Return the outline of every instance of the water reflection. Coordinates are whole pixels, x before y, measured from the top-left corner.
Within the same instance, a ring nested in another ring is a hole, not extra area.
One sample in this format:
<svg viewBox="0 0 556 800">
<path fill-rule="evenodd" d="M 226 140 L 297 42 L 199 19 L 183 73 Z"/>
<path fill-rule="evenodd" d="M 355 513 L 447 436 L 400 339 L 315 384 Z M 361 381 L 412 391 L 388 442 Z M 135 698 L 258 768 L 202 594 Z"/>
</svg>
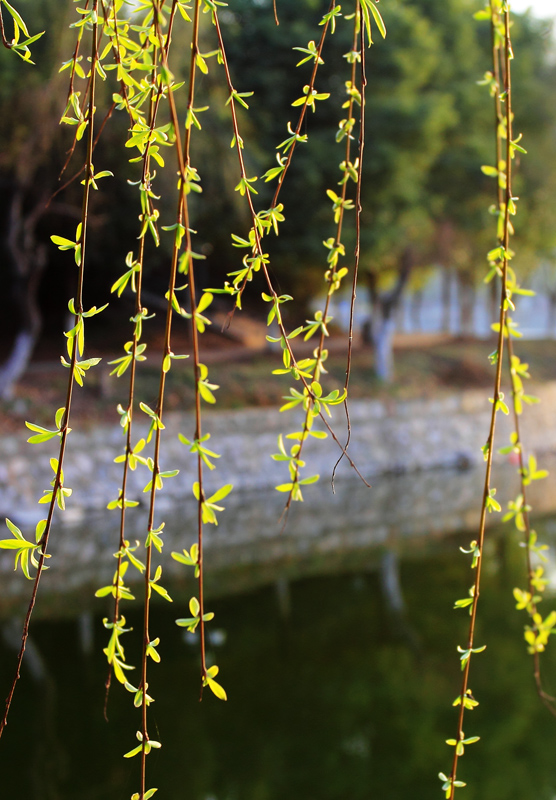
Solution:
<svg viewBox="0 0 556 800">
<path fill-rule="evenodd" d="M 149 785 L 159 787 L 158 797 L 173 800 L 356 800 L 440 797 L 439 770 L 448 771 L 451 750 L 443 741 L 454 733 L 455 713 L 450 704 L 458 692 L 460 675 L 456 645 L 464 643 L 467 613 L 450 610 L 455 599 L 464 595 L 470 578 L 467 561 L 457 548 L 468 543 L 469 534 L 419 539 L 415 550 L 384 545 L 326 552 L 299 578 L 299 553 L 293 555 L 291 568 L 279 577 L 270 569 L 264 587 L 258 562 L 250 562 L 258 577 L 250 587 L 224 598 L 214 589 L 210 608 L 216 612 L 210 646 L 230 698 L 226 705 L 209 696 L 199 705 L 196 643 L 174 624 L 174 618 L 186 615 L 184 601 L 157 604 L 153 634 L 161 637 L 162 663 L 151 669 L 152 725 L 164 747 L 149 757 Z M 106 639 L 100 613 L 84 612 L 85 602 L 75 612 L 40 621 L 31 632 L 35 660 L 28 661 L 0 750 L 0 766 L 4 796 L 38 800 L 121 800 L 136 791 L 138 764 L 121 758 L 133 745 L 140 718 L 128 695 L 116 686 L 109 704 L 110 725 L 102 720 L 104 665 L 100 651 Z M 482 737 L 461 762 L 461 779 L 468 781 L 467 800 L 551 800 L 556 792 L 556 724 L 537 701 L 522 635 L 523 613 L 515 612 L 511 589 L 524 583 L 523 552 L 508 531 L 492 535 L 487 549 L 477 642 L 488 648 L 472 665 L 471 687 L 481 706 L 470 714 L 465 733 Z M 0 650 L 0 683 L 5 686 L 14 659 L 7 626 Z M 549 691 L 556 690 L 555 657 L 549 651 L 545 663 Z M 556 529 L 556 519 L 537 523 L 540 539 Z M 138 663 L 137 640 L 129 641 L 129 662 Z M 130 612 L 129 621 L 138 631 L 140 615 Z"/>
</svg>

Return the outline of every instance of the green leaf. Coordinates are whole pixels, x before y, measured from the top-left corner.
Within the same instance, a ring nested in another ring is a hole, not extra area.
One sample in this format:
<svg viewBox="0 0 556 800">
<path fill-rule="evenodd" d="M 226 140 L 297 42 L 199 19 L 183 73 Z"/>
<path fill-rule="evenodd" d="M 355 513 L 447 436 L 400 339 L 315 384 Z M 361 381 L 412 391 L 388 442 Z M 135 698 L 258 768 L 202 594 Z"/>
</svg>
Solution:
<svg viewBox="0 0 556 800">
<path fill-rule="evenodd" d="M 132 750 L 126 753 L 123 757 L 126 758 L 130 758 L 138 754 L 142 751 L 143 747 L 142 743 Z"/>
<path fill-rule="evenodd" d="M 219 489 L 215 494 L 211 496 L 208 500 L 209 503 L 215 503 L 227 496 L 233 488 L 233 484 L 227 484 Z"/>
<path fill-rule="evenodd" d="M 374 0 L 366 0 L 368 3 L 372 14 L 379 30 L 383 38 L 385 38 L 387 33 L 385 24 L 379 11 L 375 4 Z"/>
<path fill-rule="evenodd" d="M 24 21 L 20 15 L 12 5 L 6 0 L 2 0 L 3 4 L 11 15 L 14 21 L 21 29 L 26 36 L 29 37 L 29 33 Z M 33 40 L 37 38 L 39 37 L 33 37 Z"/>
<path fill-rule="evenodd" d="M 200 299 L 196 309 L 197 313 L 202 313 L 205 309 L 209 307 L 213 300 L 213 295 L 209 292 L 205 292 Z"/>
<path fill-rule="evenodd" d="M 32 548 L 35 546 L 33 544 L 26 541 L 20 541 L 16 539 L 7 539 L 3 540 L 0 540 L 0 549 L 19 549 Z"/>
<path fill-rule="evenodd" d="M 187 628 L 191 631 L 195 631 L 196 628 L 199 622 L 199 617 L 195 617 L 191 618 L 180 618 L 175 621 L 178 626 Z"/>
<path fill-rule="evenodd" d="M 6 517 L 6 524 L 8 528 L 16 538 L 24 542 L 25 540 L 20 529 Z"/>
<path fill-rule="evenodd" d="M 225 701 L 227 700 L 227 695 L 223 687 L 218 683 L 211 678 L 207 678 L 207 684 L 212 691 L 218 699 Z"/>
<path fill-rule="evenodd" d="M 38 522 L 36 526 L 35 537 L 36 535 L 36 541 L 38 544 L 43 535 L 47 525 L 47 519 L 43 519 Z"/>
<path fill-rule="evenodd" d="M 481 171 L 486 175 L 490 177 L 498 177 L 499 172 L 498 171 L 495 167 L 484 165 L 486 166 L 481 166 Z"/>
<path fill-rule="evenodd" d="M 321 475 L 317 474 L 310 477 L 304 478 L 298 482 L 299 484 L 303 485 L 307 485 L 312 484 L 318 482 L 320 476 Z"/>
<path fill-rule="evenodd" d="M 75 249 L 76 245 L 76 242 L 72 241 L 60 236 L 52 235 L 50 240 L 55 244 L 62 250 Z"/>
<path fill-rule="evenodd" d="M 170 596 L 165 588 L 153 582 L 150 582 L 150 587 L 154 590 L 159 594 L 165 599 L 170 602 L 174 602 Z"/>
<path fill-rule="evenodd" d="M 42 442 L 47 441 L 59 435 L 59 430 L 52 431 L 42 427 L 26 421 L 25 424 L 30 430 L 38 432 L 26 440 L 30 443 L 38 443 Z"/>
</svg>

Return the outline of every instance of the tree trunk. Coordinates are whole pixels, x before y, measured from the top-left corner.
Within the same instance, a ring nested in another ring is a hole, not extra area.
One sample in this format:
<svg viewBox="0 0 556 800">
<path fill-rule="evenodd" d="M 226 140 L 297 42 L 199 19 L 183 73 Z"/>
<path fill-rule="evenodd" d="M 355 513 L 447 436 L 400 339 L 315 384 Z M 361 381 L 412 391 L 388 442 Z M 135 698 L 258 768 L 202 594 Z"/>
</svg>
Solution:
<svg viewBox="0 0 556 800">
<path fill-rule="evenodd" d="M 475 287 L 466 278 L 467 276 L 460 274 L 458 277 L 458 294 L 460 313 L 459 328 L 459 332 L 464 335 L 472 335 L 474 332 L 473 315 L 475 304 Z"/>
<path fill-rule="evenodd" d="M 411 328 L 412 332 L 420 331 L 422 327 L 422 316 L 423 294 L 423 289 L 418 289 L 413 292 L 410 305 Z"/>
<path fill-rule="evenodd" d="M 372 326 L 372 341 L 374 353 L 374 370 L 376 375 L 381 381 L 390 382 L 393 378 L 393 346 L 394 320 L 392 316 L 390 318 L 381 320 L 380 324 Z"/>
<path fill-rule="evenodd" d="M 447 266 L 442 269 L 442 284 L 441 293 L 442 313 L 441 328 L 442 332 L 449 333 L 451 326 L 451 300 L 452 272 Z"/>
<path fill-rule="evenodd" d="M 0 369 L 0 399 L 7 400 L 12 398 L 15 384 L 25 372 L 42 327 L 42 320 L 37 299 L 37 295 L 41 276 L 47 261 L 47 253 L 45 245 L 37 245 L 35 234 L 37 223 L 44 212 L 45 200 L 41 199 L 32 212 L 24 216 L 23 211 L 23 190 L 15 191 L 11 206 L 7 242 L 12 262 L 12 267 L 15 277 L 14 297 L 21 321 L 10 355 Z"/>
<path fill-rule="evenodd" d="M 372 271 L 368 273 L 368 283 L 371 301 L 370 337 L 374 352 L 374 373 L 381 381 L 390 382 L 393 378 L 393 335 L 395 327 L 395 313 L 400 303 L 403 291 L 409 278 L 414 261 L 412 248 L 407 246 L 400 257 L 397 283 L 389 293 L 380 294 L 377 289 L 376 280 L 377 276 Z"/>
<path fill-rule="evenodd" d="M 7 360 L 0 370 L 0 399 L 5 400 L 9 400 L 13 399 L 13 389 L 20 377 L 24 374 L 33 351 L 36 341 L 36 337 L 29 331 L 24 330 L 17 334 L 12 350 Z"/>
<path fill-rule="evenodd" d="M 547 294 L 547 298 L 549 303 L 548 312 L 547 329 L 547 333 L 548 337 L 552 338 L 556 338 L 556 293 L 548 291 Z"/>
</svg>

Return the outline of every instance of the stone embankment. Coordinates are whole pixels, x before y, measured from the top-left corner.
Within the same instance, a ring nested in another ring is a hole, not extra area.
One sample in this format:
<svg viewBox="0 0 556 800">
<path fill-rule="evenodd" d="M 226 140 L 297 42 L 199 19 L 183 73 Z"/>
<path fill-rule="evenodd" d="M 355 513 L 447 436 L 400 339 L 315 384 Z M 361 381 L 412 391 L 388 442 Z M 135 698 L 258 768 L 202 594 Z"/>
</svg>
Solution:
<svg viewBox="0 0 556 800">
<path fill-rule="evenodd" d="M 372 482 L 371 490 L 358 480 L 344 458 L 339 470 L 336 493 L 332 494 L 329 478 L 339 450 L 332 440 L 309 439 L 304 455 L 308 474 L 321 473 L 320 483 L 303 488 L 306 502 L 293 504 L 285 526 L 282 514 L 286 497 L 272 488 L 288 480 L 284 463 L 271 460 L 279 434 L 292 429 L 293 415 L 266 409 L 207 414 L 205 429 L 212 434 L 207 446 L 222 454 L 213 472 L 207 471 L 207 491 L 232 482 L 235 490 L 222 502 L 226 508 L 218 526 L 206 525 L 205 540 L 207 591 L 211 596 L 267 583 L 285 575 L 315 574 L 342 569 L 374 569 L 383 552 L 419 558 L 440 545 L 448 533 L 470 531 L 471 539 L 476 534 L 484 477 L 482 448 L 487 434 L 491 408 L 486 392 L 469 391 L 439 399 L 402 402 L 357 401 L 351 404 L 352 440 L 349 451 L 361 472 Z M 64 513 L 58 512 L 49 550 L 53 554 L 44 582 L 49 598 L 41 613 L 62 612 L 92 603 L 95 589 L 112 581 L 119 532 L 119 512 L 105 510 L 108 501 L 117 498 L 122 466 L 113 461 L 123 450 L 124 439 L 118 425 L 70 433 L 64 481 L 73 491 Z M 164 481 L 164 490 L 158 493 L 156 524 L 164 520 L 164 571 L 177 601 L 183 592 L 186 570 L 168 555 L 189 546 L 196 540 L 196 505 L 190 487 L 196 478 L 194 458 L 177 438 L 178 431 L 191 438 L 194 421 L 188 415 L 166 416 L 162 469 L 180 468 L 179 476 Z M 54 439 L 42 445 L 27 445 L 25 435 L 5 438 L 0 444 L 0 516 L 9 516 L 31 539 L 34 523 L 45 515 L 46 506 L 36 503 L 50 482 Z M 522 419 L 528 453 L 545 454 L 540 463 L 551 471 L 549 479 L 532 483 L 528 498 L 536 514 L 545 515 L 556 511 L 556 382 L 536 389 L 542 403 L 529 407 Z M 28 599 L 28 582 L 13 567 L 13 551 L 0 552 L 0 577 L 3 586 L 0 617 L 21 612 Z M 138 507 L 129 509 L 125 537 L 144 542 L 147 516 L 146 469 L 140 467 L 130 474 L 128 498 L 140 501 Z M 520 491 L 515 459 L 497 454 L 493 482 L 503 508 Z M 498 414 L 498 443 L 507 444 L 511 430 L 509 418 Z M 341 440 L 345 434 L 342 409 L 336 409 L 333 425 Z M 501 514 L 490 514 L 488 524 L 500 522 Z M 140 576 L 130 569 L 127 578 L 132 582 Z M 137 439 L 147 431 L 137 429 Z"/>
<path fill-rule="evenodd" d="M 371 481 L 382 474 L 479 465 L 483 459 L 481 449 L 486 440 L 491 410 L 487 390 L 469 390 L 435 399 L 354 401 L 350 405 L 352 432 L 349 453 L 361 473 Z M 277 452 L 277 437 L 295 429 L 295 414 L 279 414 L 277 409 L 254 409 L 206 413 L 204 430 L 212 435 L 207 446 L 221 455 L 213 472 L 206 470 L 207 490 L 232 482 L 236 491 L 269 489 L 288 480 L 286 465 L 270 457 Z M 70 433 L 64 469 L 65 483 L 73 492 L 64 515 L 68 523 L 84 518 L 90 512 L 106 508 L 107 503 L 117 498 L 122 466 L 113 461 L 124 449 L 123 430 L 116 424 Z M 0 442 L 0 517 L 6 516 L 25 524 L 44 517 L 45 506 L 36 504 L 53 477 L 49 461 L 56 453 L 56 440 L 37 445 L 26 444 L 26 430 L 21 435 L 4 437 Z M 193 439 L 194 424 L 191 415 L 174 413 L 166 415 L 163 442 L 162 470 L 180 469 L 179 475 L 166 481 L 157 501 L 160 511 L 165 511 L 191 494 L 191 484 L 196 478 L 196 460 L 178 439 L 178 431 Z M 522 418 L 523 438 L 529 453 L 556 452 L 556 381 L 536 388 L 535 393 L 542 402 L 528 407 Z M 316 473 L 329 474 L 341 451 L 330 435 L 326 440 L 308 439 L 303 451 L 307 476 Z M 144 466 L 129 475 L 128 498 L 144 503 L 147 496 L 142 492 L 149 478 Z M 512 421 L 500 412 L 497 417 L 497 443 L 508 444 Z M 345 420 L 343 408 L 336 408 L 331 424 L 341 442 L 345 441 Z M 344 458 L 338 472 L 339 479 L 354 473 Z M 147 435 L 147 426 L 138 423 L 135 429 L 135 440 Z M 496 455 L 498 462 L 509 459 Z"/>
</svg>

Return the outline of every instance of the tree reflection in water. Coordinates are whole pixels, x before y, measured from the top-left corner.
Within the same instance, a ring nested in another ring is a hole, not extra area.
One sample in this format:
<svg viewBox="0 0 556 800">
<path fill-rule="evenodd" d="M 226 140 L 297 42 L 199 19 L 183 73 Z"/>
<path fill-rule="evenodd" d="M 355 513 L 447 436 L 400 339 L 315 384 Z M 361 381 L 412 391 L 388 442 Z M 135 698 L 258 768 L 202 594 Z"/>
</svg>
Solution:
<svg viewBox="0 0 556 800">
<path fill-rule="evenodd" d="M 456 696 L 459 678 L 455 648 L 464 641 L 466 611 L 449 611 L 469 573 L 457 550 L 469 537 L 453 536 L 443 542 L 441 550 L 398 560 L 396 553 L 360 553 L 361 568 L 343 566 L 341 574 L 289 580 L 211 602 L 219 632 L 211 645 L 225 674 L 229 703 L 221 705 L 210 696 L 197 703 L 197 651 L 173 624 L 177 609 L 159 608 L 162 662 L 153 678 L 154 716 L 163 748 L 152 756 L 152 785 L 159 787 L 159 796 L 175 800 L 369 800 L 426 799 L 439 794 L 437 775 L 446 762 L 445 732 L 450 726 L 450 701 Z M 90 652 L 90 636 L 78 635 L 84 620 L 42 620 L 33 630 L 33 642 L 43 673 L 27 669 L 0 755 L 0 766 L 5 795 L 35 800 L 118 800 L 134 791 L 136 765 L 121 758 L 130 743 L 122 736 L 134 726 L 133 711 L 117 685 L 111 695 L 108 725 L 103 721 L 103 663 L 97 651 L 102 638 L 100 617 L 94 620 L 95 651 Z M 521 580 L 521 552 L 507 532 L 490 540 L 478 638 L 488 649 L 473 669 L 471 686 L 482 702 L 472 716 L 473 734 L 482 736 L 472 759 L 463 761 L 461 778 L 468 781 L 467 800 L 548 800 L 556 792 L 556 767 L 553 757 L 556 725 L 536 699 L 522 632 L 523 617 L 515 611 L 511 588 Z M 2 642 L 2 679 L 12 663 L 9 642 Z M 549 651 L 545 671 L 548 676 L 556 663 Z M 129 663 L 137 663 L 137 653 L 130 652 Z M 137 628 L 140 618 L 129 620 Z"/>
</svg>

